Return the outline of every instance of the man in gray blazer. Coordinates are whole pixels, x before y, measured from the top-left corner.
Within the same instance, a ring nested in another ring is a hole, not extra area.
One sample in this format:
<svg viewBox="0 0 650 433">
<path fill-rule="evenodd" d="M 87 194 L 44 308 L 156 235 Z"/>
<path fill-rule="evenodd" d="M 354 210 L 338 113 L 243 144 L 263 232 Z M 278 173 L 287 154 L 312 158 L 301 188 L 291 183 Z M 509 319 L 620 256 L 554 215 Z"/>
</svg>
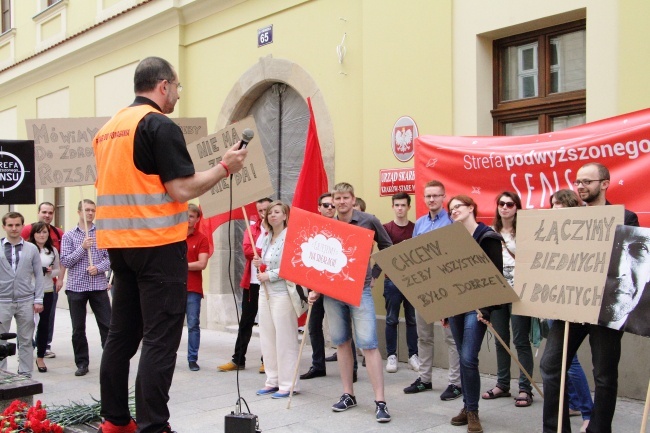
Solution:
<svg viewBox="0 0 650 433">
<path fill-rule="evenodd" d="M 34 332 L 34 314 L 43 311 L 43 273 L 39 250 L 34 244 L 24 241 L 20 235 L 24 224 L 24 217 L 18 212 L 9 212 L 2 217 L 2 224 L 7 236 L 0 240 L 3 250 L 0 257 L 0 333 L 5 333 L 9 331 L 12 318 L 16 319 L 17 339 L 19 346 L 18 359 L 19 363 L 18 373 L 30 378 L 34 362 L 32 340 Z M 6 358 L 0 362 L 0 369 L 6 370 L 7 362 Z"/>
</svg>

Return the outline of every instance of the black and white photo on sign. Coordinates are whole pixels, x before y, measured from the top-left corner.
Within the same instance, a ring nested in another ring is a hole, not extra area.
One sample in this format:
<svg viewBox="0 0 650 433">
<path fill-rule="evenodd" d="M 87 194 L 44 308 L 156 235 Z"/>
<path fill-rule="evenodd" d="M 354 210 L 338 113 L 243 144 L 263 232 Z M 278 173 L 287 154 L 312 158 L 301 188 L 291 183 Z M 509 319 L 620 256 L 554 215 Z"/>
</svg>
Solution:
<svg viewBox="0 0 650 433">
<path fill-rule="evenodd" d="M 650 323 L 647 319 L 650 312 L 650 291 L 646 289 L 650 283 L 650 228 L 619 225 L 616 230 L 612 252 L 607 275 L 598 323 L 604 326 L 644 336 L 650 337 Z"/>
</svg>

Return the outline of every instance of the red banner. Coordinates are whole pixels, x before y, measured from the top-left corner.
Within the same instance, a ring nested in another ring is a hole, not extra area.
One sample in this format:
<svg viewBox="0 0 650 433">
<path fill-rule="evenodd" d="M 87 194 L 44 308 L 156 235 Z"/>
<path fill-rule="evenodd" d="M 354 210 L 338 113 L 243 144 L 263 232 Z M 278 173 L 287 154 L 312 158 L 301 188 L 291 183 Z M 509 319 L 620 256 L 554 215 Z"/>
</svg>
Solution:
<svg viewBox="0 0 650 433">
<path fill-rule="evenodd" d="M 549 208 L 549 197 L 559 189 L 576 189 L 573 184 L 578 168 L 589 162 L 598 162 L 609 168 L 611 180 L 606 199 L 614 204 L 620 204 L 637 213 L 641 226 L 650 226 L 650 202 L 643 192 L 649 184 L 648 168 L 650 161 L 650 109 L 639 111 L 555 132 L 538 135 L 509 137 L 501 136 L 474 137 L 420 136 L 415 141 L 416 197 L 422 197 L 425 183 L 434 179 L 445 183 L 447 199 L 458 194 L 467 194 L 474 198 L 478 205 L 479 217 L 490 224 L 496 212 L 496 195 L 505 190 L 514 191 L 521 197 L 523 209 Z M 419 217 L 428 211 L 420 198 L 416 203 L 416 212 Z"/>
<path fill-rule="evenodd" d="M 370 230 L 296 208 L 292 208 L 280 268 L 280 276 L 285 279 L 331 297 L 355 306 L 359 307 L 373 242 L 374 233 Z"/>
</svg>

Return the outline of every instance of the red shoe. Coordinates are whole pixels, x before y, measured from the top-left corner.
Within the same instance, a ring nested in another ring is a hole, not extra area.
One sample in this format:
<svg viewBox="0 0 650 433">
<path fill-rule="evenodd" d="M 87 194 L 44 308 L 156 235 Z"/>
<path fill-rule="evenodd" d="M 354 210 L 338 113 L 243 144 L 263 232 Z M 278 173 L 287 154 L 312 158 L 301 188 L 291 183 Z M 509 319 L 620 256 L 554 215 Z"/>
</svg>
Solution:
<svg viewBox="0 0 650 433">
<path fill-rule="evenodd" d="M 102 422 L 97 432 L 100 433 L 135 433 L 137 430 L 137 426 L 136 422 L 132 419 L 129 424 L 123 426 L 119 426 L 112 423 L 106 420 Z"/>
</svg>

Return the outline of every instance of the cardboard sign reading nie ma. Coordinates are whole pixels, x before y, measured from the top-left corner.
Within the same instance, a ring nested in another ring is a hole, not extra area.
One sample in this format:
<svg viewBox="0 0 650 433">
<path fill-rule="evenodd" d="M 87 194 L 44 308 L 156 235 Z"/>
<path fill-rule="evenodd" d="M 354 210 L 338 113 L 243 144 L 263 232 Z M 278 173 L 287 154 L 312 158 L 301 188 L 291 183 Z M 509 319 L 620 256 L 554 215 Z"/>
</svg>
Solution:
<svg viewBox="0 0 650 433">
<path fill-rule="evenodd" d="M 374 258 L 386 274 L 406 297 L 425 320 L 429 323 L 479 308 L 511 302 L 517 299 L 516 295 L 500 272 L 462 224 L 456 223 L 405 241 L 374 254 Z"/>
<path fill-rule="evenodd" d="M 294 207 L 291 209 L 280 269 L 280 276 L 310 289 L 354 306 L 359 306 L 373 243 L 374 232 L 368 229 L 356 226 Z"/>
<path fill-rule="evenodd" d="M 99 130 L 111 118 L 107 117 L 91 117 L 87 118 L 68 118 L 30 119 L 26 120 L 27 134 L 30 140 L 34 140 L 36 171 L 36 188 L 40 189 L 94 184 L 97 177 L 96 162 L 92 145 L 92 141 Z M 183 132 L 186 142 L 207 135 L 207 120 L 203 118 L 177 118 L 173 119 Z"/>
<path fill-rule="evenodd" d="M 615 234 L 616 226 L 624 221 L 624 206 L 592 206 L 545 210 L 525 210 L 517 212 L 517 238 L 515 290 L 521 301 L 513 304 L 513 314 L 583 323 L 597 324 Z"/>
<path fill-rule="evenodd" d="M 230 188 L 232 188 L 232 209 L 238 208 L 265 197 L 271 197 L 274 193 L 266 160 L 253 116 L 250 116 L 215 133 L 188 144 L 188 149 L 194 164 L 196 171 L 204 171 L 218 164 L 227 150 L 240 140 L 243 129 L 250 128 L 254 133 L 254 137 L 248 145 L 248 154 L 243 169 L 232 176 L 232 185 L 230 177 L 222 180 L 207 192 L 198 198 L 205 217 L 211 217 L 228 211 L 230 205 Z"/>
</svg>

